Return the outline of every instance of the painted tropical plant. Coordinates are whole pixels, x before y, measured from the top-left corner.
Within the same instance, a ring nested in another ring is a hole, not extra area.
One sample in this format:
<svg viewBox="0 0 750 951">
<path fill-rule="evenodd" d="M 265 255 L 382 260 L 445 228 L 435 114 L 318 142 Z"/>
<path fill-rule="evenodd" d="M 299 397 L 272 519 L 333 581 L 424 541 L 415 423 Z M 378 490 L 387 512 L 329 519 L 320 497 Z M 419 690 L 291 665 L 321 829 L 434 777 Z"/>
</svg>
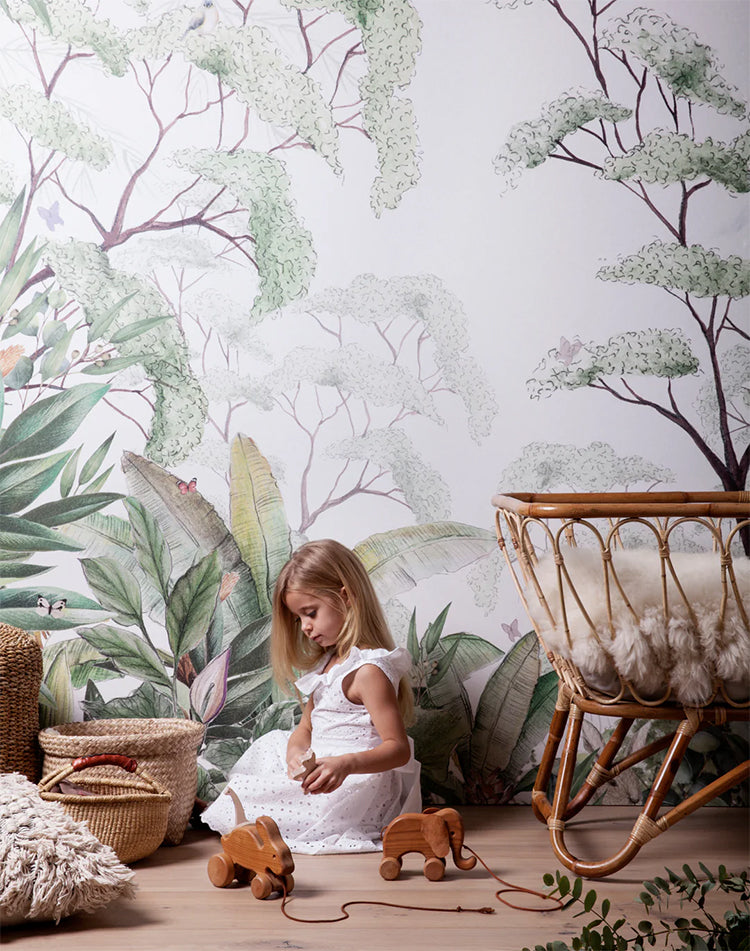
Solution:
<svg viewBox="0 0 750 951">
<path fill-rule="evenodd" d="M 648 215 L 658 236 L 597 271 L 600 280 L 655 287 L 653 318 L 645 315 L 646 327 L 628 328 L 604 340 L 583 340 L 571 334 L 549 349 L 527 385 L 533 399 L 583 387 L 662 418 L 691 443 L 715 473 L 724 490 L 744 490 L 750 466 L 750 391 L 746 385 L 750 351 L 746 299 L 750 291 L 750 263 L 736 254 L 722 254 L 701 244 L 695 234 L 696 204 L 726 192 L 731 196 L 749 192 L 747 105 L 723 77 L 716 54 L 695 35 L 665 15 L 640 7 L 613 18 L 619 0 L 594 0 L 586 4 L 547 0 L 551 14 L 573 35 L 592 70 L 593 89 L 569 91 L 544 107 L 539 117 L 514 125 L 495 161 L 496 171 L 512 184 L 522 171 L 555 161 L 610 183 Z M 705 121 L 718 115 L 733 132 L 725 141 L 700 133 Z M 685 329 L 665 329 L 662 311 L 665 305 Z M 693 388 L 679 382 L 694 380 L 700 385 L 692 407 Z M 497 7 L 515 6 L 515 1 L 495 0 Z"/>
<path fill-rule="evenodd" d="M 0 347 L 0 556 L 0 621 L 27 630 L 65 630 L 104 616 L 105 610 L 85 595 L 34 580 L 34 587 L 22 587 L 55 566 L 36 562 L 34 558 L 80 551 L 80 546 L 64 534 L 60 528 L 94 513 L 122 497 L 118 494 L 100 491 L 109 473 L 101 470 L 113 437 L 107 439 L 79 465 L 82 447 L 65 448 L 93 408 L 104 398 L 109 387 L 93 383 L 75 385 L 62 391 L 52 385 L 27 406 L 19 395 L 32 373 L 32 361 L 22 355 L 23 348 L 13 345 Z M 20 291 L 44 249 L 33 243 L 18 251 L 19 220 L 23 199 L 20 195 L 0 223 L 0 321 L 4 340 L 47 305 L 39 302 L 20 310 L 15 307 Z M 41 360 L 44 369 L 47 354 Z"/>
<path fill-rule="evenodd" d="M 426 800 L 478 804 L 498 804 L 510 801 L 518 790 L 518 784 L 537 746 L 544 740 L 557 696 L 557 679 L 553 672 L 542 673 L 537 638 L 533 632 L 522 636 L 506 654 L 480 636 L 464 633 L 443 635 L 450 604 L 428 626 L 420 640 L 416 632 L 416 614 L 412 615 L 407 644 L 413 658 L 412 677 L 417 718 L 409 731 L 415 742 L 415 755 L 422 765 L 423 792 Z M 466 684 L 471 675 L 492 667 L 474 709 Z"/>
<path fill-rule="evenodd" d="M 202 792 L 210 797 L 231 766 L 255 737 L 275 727 L 291 725 L 297 704 L 282 697 L 272 683 L 268 654 L 272 589 L 279 571 L 291 554 L 291 535 L 278 486 L 268 463 L 250 438 L 238 435 L 232 444 L 230 528 L 196 489 L 145 458 L 126 452 L 122 462 L 129 493 L 125 501 L 127 518 L 96 513 L 66 527 L 66 535 L 85 551 L 81 561 L 87 582 L 113 621 L 81 626 L 76 637 L 45 648 L 45 685 L 58 706 L 49 715 L 57 723 L 72 709 L 75 690 L 84 690 L 83 710 L 87 717 L 184 716 L 206 723 Z M 372 535 L 356 547 L 383 601 L 396 596 L 438 571 L 455 571 L 483 556 L 495 545 L 494 535 L 487 530 L 450 522 L 438 522 Z M 105 699 L 103 683 L 115 680 L 119 695 Z"/>
</svg>

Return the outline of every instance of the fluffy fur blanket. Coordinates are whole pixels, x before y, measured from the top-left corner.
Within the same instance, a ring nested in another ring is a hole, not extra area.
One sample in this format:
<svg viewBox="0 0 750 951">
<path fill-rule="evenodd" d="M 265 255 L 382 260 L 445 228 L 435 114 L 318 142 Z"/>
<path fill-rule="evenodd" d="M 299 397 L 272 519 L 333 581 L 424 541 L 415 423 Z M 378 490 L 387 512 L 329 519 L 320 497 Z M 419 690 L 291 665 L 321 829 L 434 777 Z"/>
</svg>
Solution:
<svg viewBox="0 0 750 951">
<path fill-rule="evenodd" d="M 135 873 L 121 863 L 112 849 L 95 838 L 85 824 L 74 821 L 58 803 L 42 801 L 36 786 L 19 773 L 0 774 L 0 922 L 3 926 L 29 920 L 56 920 L 79 911 L 93 911 L 120 896 L 132 897 L 135 887 L 132 881 Z"/>
<path fill-rule="evenodd" d="M 722 680 L 729 695 L 736 701 L 747 699 L 750 694 L 750 630 L 743 622 L 731 587 L 722 628 L 719 623 L 722 592 L 719 555 L 711 553 L 672 553 L 671 561 L 698 623 L 694 623 L 668 571 L 668 614 L 663 612 L 659 554 L 655 549 L 624 550 L 613 553 L 612 566 L 637 617 L 632 616 L 610 574 L 611 628 L 607 617 L 603 564 L 599 551 L 572 549 L 564 551 L 564 561 L 582 603 L 595 628 L 599 643 L 563 579 L 563 593 L 572 645 L 568 644 L 563 624 L 554 557 L 546 554 L 537 565 L 536 574 L 555 620 L 552 624 L 537 600 L 533 590 L 529 590 L 529 606 L 537 628 L 549 650 L 574 662 L 592 688 L 615 693 L 619 688 L 618 673 L 629 681 L 643 699 L 657 699 L 671 686 L 673 697 L 686 705 L 700 706 L 711 699 L 716 679 Z M 746 611 L 750 613 L 750 560 L 739 556 L 733 561 L 738 589 Z"/>
</svg>

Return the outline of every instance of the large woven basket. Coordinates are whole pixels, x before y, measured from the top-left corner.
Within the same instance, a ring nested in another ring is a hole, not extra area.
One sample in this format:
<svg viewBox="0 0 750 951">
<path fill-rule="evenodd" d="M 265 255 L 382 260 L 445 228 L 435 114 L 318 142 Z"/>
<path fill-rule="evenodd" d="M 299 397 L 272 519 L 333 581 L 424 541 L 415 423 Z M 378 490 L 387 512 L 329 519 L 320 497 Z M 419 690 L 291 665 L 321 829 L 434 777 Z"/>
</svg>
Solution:
<svg viewBox="0 0 750 951">
<path fill-rule="evenodd" d="M 42 655 L 40 646 L 32 635 L 11 626 L 0 624 L 0 773 L 17 772 L 24 774 L 31 782 L 36 782 L 39 775 L 39 749 L 37 739 L 39 728 L 38 711 L 39 693 L 42 674 Z"/>
<path fill-rule="evenodd" d="M 128 864 L 146 857 L 158 849 L 165 837 L 172 795 L 133 759 L 126 756 L 104 755 L 79 758 L 44 779 L 39 786 L 41 799 L 59 803 L 74 820 L 86 822 L 91 833 L 101 842 L 114 850 L 121 862 Z M 119 776 L 115 777 L 108 775 L 112 768 L 118 769 Z M 65 782 L 75 773 L 70 790 Z M 123 772 L 134 774 L 133 778 L 123 776 Z"/>
<path fill-rule="evenodd" d="M 197 755 L 204 733 L 204 726 L 194 721 L 176 718 L 120 718 L 116 719 L 100 719 L 56 725 L 39 732 L 39 742 L 44 752 L 43 776 L 57 772 L 76 758 L 105 753 L 117 753 L 136 759 L 140 765 L 169 791 L 172 797 L 165 839 L 166 844 L 175 845 L 181 842 L 191 814 L 197 789 Z M 117 768 L 108 767 L 111 776 L 117 776 Z"/>
</svg>

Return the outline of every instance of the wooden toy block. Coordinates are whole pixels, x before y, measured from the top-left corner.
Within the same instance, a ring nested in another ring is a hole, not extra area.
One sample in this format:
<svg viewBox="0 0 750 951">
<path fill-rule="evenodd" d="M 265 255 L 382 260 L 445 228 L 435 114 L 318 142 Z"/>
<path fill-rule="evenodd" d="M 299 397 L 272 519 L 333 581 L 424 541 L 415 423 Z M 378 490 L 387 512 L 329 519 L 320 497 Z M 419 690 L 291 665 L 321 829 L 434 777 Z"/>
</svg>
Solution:
<svg viewBox="0 0 750 951">
<path fill-rule="evenodd" d="M 302 761 L 301 768 L 292 778 L 296 781 L 303 782 L 306 777 L 314 770 L 317 764 L 315 752 L 310 751 L 310 755 Z"/>
</svg>

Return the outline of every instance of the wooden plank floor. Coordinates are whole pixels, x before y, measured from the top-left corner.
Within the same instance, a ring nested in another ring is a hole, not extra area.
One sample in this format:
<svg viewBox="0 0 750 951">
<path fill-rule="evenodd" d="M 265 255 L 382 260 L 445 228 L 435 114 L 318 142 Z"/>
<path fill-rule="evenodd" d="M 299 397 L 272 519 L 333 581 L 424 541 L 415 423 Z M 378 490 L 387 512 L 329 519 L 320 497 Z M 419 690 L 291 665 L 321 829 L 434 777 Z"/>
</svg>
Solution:
<svg viewBox="0 0 750 951">
<path fill-rule="evenodd" d="M 23 951 L 83 951 L 172 951 L 231 951 L 251 948 L 290 951 L 337 951 L 341 949 L 432 951 L 472 948 L 511 951 L 580 933 L 580 920 L 573 922 L 573 910 L 543 914 L 508 909 L 495 899 L 497 885 L 479 865 L 473 871 L 459 872 L 449 859 L 444 881 L 429 883 L 422 875 L 419 855 L 405 856 L 401 879 L 388 883 L 378 876 L 379 854 L 295 856 L 295 888 L 288 909 L 298 917 L 335 917 L 343 900 L 370 899 L 416 905 L 469 908 L 491 904 L 496 910 L 493 915 L 422 912 L 371 906 L 355 906 L 348 920 L 333 924 L 300 924 L 283 918 L 279 900 L 256 901 L 248 888 L 217 889 L 208 882 L 205 864 L 218 847 L 218 835 L 189 830 L 181 846 L 162 849 L 136 865 L 137 899 L 113 903 L 96 914 L 65 918 L 59 925 L 39 924 L 4 929 L 1 944 Z M 645 846 L 630 866 L 608 879 L 590 883 L 602 897 L 609 897 L 613 906 L 637 921 L 644 917 L 642 907 L 635 900 L 642 880 L 663 873 L 665 865 L 678 871 L 684 862 L 738 870 L 748 865 L 748 813 L 740 809 L 703 808 Z M 468 843 L 501 878 L 539 890 L 543 873 L 560 867 L 553 858 L 546 831 L 526 806 L 462 808 Z M 567 844 L 581 857 L 601 859 L 620 848 L 637 812 L 627 807 L 592 807 L 568 826 Z"/>
</svg>

